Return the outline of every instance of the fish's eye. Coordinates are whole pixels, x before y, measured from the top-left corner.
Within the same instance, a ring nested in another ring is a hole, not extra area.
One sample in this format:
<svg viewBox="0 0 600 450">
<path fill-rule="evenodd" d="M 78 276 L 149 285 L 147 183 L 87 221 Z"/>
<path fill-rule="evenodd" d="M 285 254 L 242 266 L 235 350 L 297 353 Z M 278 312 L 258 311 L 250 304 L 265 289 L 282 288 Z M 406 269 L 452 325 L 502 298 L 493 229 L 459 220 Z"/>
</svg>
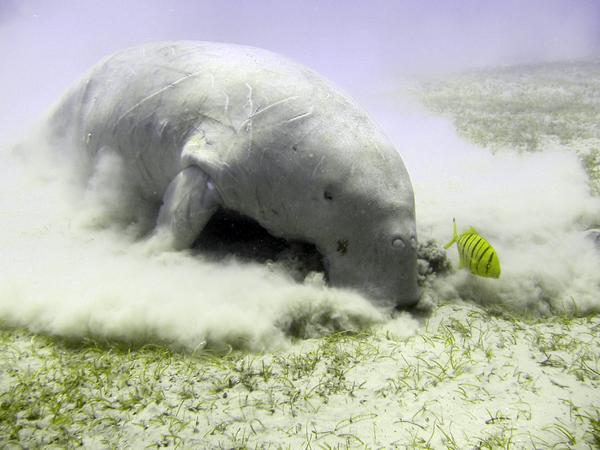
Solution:
<svg viewBox="0 0 600 450">
<path fill-rule="evenodd" d="M 406 245 L 405 244 L 402 238 L 397 237 L 392 240 L 392 246 L 396 249 L 400 250 L 404 249 Z"/>
</svg>

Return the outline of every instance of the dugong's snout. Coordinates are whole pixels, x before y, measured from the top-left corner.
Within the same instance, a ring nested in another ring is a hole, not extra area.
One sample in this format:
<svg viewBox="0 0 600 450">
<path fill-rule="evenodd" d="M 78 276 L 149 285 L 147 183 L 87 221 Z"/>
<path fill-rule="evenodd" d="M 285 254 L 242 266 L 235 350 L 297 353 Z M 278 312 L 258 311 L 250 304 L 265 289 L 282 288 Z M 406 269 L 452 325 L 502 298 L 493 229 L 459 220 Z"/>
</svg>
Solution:
<svg viewBox="0 0 600 450">
<path fill-rule="evenodd" d="M 420 291 L 417 280 L 417 244 L 414 235 L 401 241 L 406 242 L 405 248 L 399 249 L 393 248 L 391 254 L 384 254 L 376 260 L 374 266 L 375 270 L 371 274 L 375 281 L 373 296 L 380 299 L 381 303 L 387 306 L 392 306 L 399 309 L 412 307 L 420 300 Z"/>
<path fill-rule="evenodd" d="M 398 283 L 400 287 L 396 289 L 396 294 L 392 299 L 395 303 L 395 308 L 408 308 L 417 304 L 420 299 L 421 293 L 417 280 L 417 265 L 416 250 L 415 254 L 403 261 L 397 274 L 398 279 Z"/>
<path fill-rule="evenodd" d="M 375 234 L 376 238 L 372 244 L 373 253 L 365 255 L 365 259 L 372 257 L 369 261 L 372 269 L 366 274 L 374 281 L 373 296 L 379 298 L 382 304 L 399 308 L 407 308 L 415 305 L 420 300 L 420 291 L 417 280 L 417 250 L 418 246 L 413 212 L 404 219 L 392 219 L 387 224 L 383 221 L 379 232 Z"/>
<path fill-rule="evenodd" d="M 364 294 L 381 306 L 403 309 L 416 305 L 420 298 L 420 291 L 417 281 L 417 261 L 416 240 L 412 239 L 412 243 L 401 249 L 392 248 L 390 252 L 372 251 L 360 251 L 353 255 L 348 254 L 341 256 L 337 254 L 331 255 L 325 258 L 327 272 L 330 283 L 334 286 L 352 288 Z"/>
</svg>

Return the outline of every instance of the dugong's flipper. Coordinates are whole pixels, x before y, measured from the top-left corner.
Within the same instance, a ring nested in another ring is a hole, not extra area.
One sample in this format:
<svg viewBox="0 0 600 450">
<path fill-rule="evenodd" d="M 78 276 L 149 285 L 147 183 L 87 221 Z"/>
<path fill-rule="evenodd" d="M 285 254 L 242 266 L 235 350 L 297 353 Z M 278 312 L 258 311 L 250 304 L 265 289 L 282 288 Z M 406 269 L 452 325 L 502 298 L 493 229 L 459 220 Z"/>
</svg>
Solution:
<svg viewBox="0 0 600 450">
<path fill-rule="evenodd" d="M 191 247 L 203 228 L 220 205 L 220 198 L 208 176 L 198 166 L 190 166 L 178 173 L 170 183 L 163 198 L 163 202 L 158 215 L 157 224 L 151 239 L 156 246 L 163 248 L 169 248 L 178 250 Z"/>
</svg>

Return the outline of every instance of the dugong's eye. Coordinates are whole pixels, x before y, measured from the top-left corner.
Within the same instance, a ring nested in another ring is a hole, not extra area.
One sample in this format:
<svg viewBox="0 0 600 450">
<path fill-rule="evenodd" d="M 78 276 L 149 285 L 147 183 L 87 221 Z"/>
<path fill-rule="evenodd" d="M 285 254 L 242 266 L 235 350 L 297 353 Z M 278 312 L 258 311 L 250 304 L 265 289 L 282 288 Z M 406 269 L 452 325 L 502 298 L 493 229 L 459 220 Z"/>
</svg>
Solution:
<svg viewBox="0 0 600 450">
<path fill-rule="evenodd" d="M 392 246 L 396 249 L 401 250 L 405 248 L 405 244 L 404 242 L 401 238 L 397 237 L 392 240 Z"/>
<path fill-rule="evenodd" d="M 326 200 L 331 201 L 333 198 L 331 191 L 329 189 L 325 189 L 327 190 L 324 190 L 323 195 Z"/>
</svg>

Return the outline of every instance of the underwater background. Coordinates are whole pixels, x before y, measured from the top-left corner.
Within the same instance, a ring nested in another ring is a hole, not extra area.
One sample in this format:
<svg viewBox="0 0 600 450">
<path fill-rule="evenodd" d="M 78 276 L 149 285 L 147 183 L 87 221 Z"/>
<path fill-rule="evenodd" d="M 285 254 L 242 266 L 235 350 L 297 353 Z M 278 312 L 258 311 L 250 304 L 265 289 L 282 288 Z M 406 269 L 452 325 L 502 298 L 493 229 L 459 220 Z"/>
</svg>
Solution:
<svg viewBox="0 0 600 450">
<path fill-rule="evenodd" d="M 600 228 L 600 61 L 597 57 L 597 6 L 583 0 L 576 9 L 568 2 L 492 2 L 478 9 L 468 0 L 452 11 L 438 1 L 423 9 L 414 2 L 375 2 L 369 11 L 352 2 L 341 21 L 346 41 L 330 23 L 341 13 L 333 3 L 283 7 L 264 1 L 257 7 L 229 2 L 173 2 L 168 9 L 155 1 L 121 8 L 114 1 L 89 9 L 75 3 L 62 8 L 8 1 L 0 6 L 0 47 L 11 63 L 1 72 L 0 143 L 0 447 L 72 447 L 351 448 L 594 448 L 600 445 L 600 315 L 600 250 L 589 230 Z M 48 106 L 100 56 L 137 41 L 188 37 L 262 45 L 295 58 L 331 78 L 364 105 L 395 144 L 408 169 L 415 191 L 423 298 L 417 309 L 389 314 L 354 292 L 327 288 L 320 272 L 311 272 L 299 282 L 286 264 L 246 262 L 229 256 L 217 262 L 193 251 L 149 256 L 135 239 L 136 229 L 119 226 L 112 205 L 123 201 L 121 190 L 107 182 L 116 168 L 108 162 L 83 192 L 73 188 L 62 162 L 26 155 L 46 145 L 32 130 Z M 461 233 L 474 226 L 497 250 L 503 268 L 500 279 L 483 279 L 458 268 L 457 250 L 440 247 L 451 239 L 454 217 Z M 294 30 L 310 21 L 315 39 L 302 41 Z M 105 31 L 114 22 L 114 35 Z"/>
</svg>

